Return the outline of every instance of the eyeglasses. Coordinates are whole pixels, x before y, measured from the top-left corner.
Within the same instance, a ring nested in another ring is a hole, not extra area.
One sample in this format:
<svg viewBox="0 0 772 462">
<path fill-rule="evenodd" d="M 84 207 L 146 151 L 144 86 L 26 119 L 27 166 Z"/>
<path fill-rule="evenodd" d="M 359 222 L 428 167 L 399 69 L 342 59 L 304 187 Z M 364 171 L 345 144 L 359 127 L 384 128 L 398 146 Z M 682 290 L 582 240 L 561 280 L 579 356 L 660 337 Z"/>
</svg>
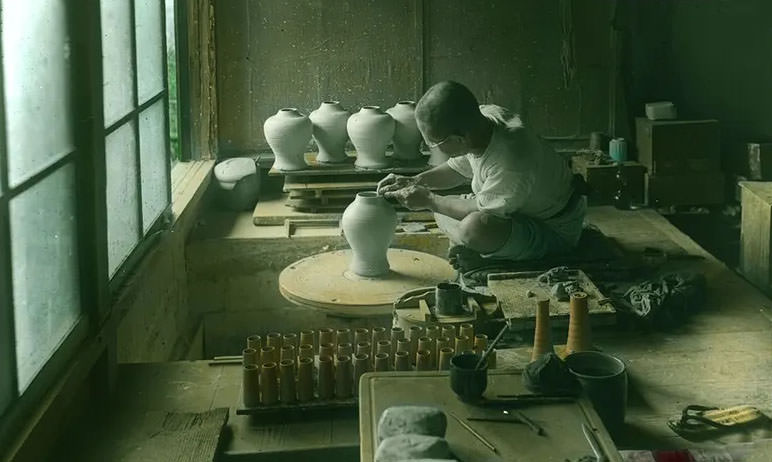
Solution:
<svg viewBox="0 0 772 462">
<path fill-rule="evenodd" d="M 429 149 L 438 147 L 450 139 L 451 136 L 454 136 L 451 134 L 446 137 L 440 141 L 439 141 L 435 143 L 431 143 L 426 140 L 425 141 Z"/>
</svg>

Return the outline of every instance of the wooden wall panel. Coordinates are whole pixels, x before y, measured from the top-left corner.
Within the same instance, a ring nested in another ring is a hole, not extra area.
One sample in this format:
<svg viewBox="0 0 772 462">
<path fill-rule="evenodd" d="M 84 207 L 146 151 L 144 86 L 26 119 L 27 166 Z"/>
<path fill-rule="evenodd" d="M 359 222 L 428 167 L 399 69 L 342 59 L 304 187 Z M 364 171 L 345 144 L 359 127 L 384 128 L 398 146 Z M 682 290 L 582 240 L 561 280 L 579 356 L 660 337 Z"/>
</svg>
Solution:
<svg viewBox="0 0 772 462">
<path fill-rule="evenodd" d="M 263 121 L 282 107 L 297 107 L 307 113 L 316 108 L 322 100 L 337 99 L 351 112 L 364 105 L 375 104 L 388 108 L 398 100 L 420 97 L 420 31 L 416 1 L 306 0 L 283 2 L 268 0 L 229 0 L 216 2 L 218 57 L 217 55 L 220 147 L 223 152 L 262 149 L 266 148 L 262 131 Z"/>
</svg>

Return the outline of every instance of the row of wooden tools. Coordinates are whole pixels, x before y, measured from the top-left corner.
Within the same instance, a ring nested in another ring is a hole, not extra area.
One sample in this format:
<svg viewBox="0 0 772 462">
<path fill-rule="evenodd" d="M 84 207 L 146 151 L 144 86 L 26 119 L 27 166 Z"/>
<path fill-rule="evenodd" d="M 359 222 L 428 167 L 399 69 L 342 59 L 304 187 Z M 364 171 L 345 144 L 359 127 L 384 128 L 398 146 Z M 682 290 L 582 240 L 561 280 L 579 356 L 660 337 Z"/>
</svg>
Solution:
<svg viewBox="0 0 772 462">
<path fill-rule="evenodd" d="M 481 354 L 487 346 L 488 338 L 484 333 L 475 335 L 473 324 L 462 324 L 457 327 L 453 325 L 440 325 L 412 326 L 406 331 L 400 327 L 392 327 L 390 331 L 382 327 L 347 329 L 301 330 L 300 334 L 271 332 L 267 334 L 264 342 L 260 334 L 247 337 L 247 347 L 242 351 L 243 373 L 243 403 L 246 408 L 320 400 L 348 399 L 357 393 L 359 378 L 366 372 L 373 371 L 446 370 L 453 355 L 457 352 L 473 351 Z M 495 349 L 488 358 L 489 368 L 495 368 Z"/>
</svg>

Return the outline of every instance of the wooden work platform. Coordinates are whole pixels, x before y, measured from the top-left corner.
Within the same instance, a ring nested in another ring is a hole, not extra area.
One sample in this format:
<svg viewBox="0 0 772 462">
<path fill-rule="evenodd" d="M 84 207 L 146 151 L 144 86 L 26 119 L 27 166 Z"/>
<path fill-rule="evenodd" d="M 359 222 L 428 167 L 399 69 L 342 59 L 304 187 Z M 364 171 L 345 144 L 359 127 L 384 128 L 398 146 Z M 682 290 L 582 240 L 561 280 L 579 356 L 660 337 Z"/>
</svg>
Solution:
<svg viewBox="0 0 772 462">
<path fill-rule="evenodd" d="M 628 365 L 630 384 L 626 431 L 614 442 L 621 449 L 665 449 L 707 447 L 719 444 L 748 442 L 772 437 L 770 429 L 757 429 L 752 433 L 726 436 L 717 441 L 694 442 L 681 439 L 666 426 L 666 421 L 690 404 L 725 406 L 744 404 L 755 405 L 768 415 L 772 415 L 772 301 L 653 211 L 645 210 L 624 212 L 608 207 L 589 209 L 588 220 L 630 251 L 641 251 L 646 247 L 658 247 L 671 254 L 687 253 L 705 257 L 701 259 L 679 259 L 668 262 L 662 270 L 693 270 L 705 273 L 710 297 L 703 311 L 694 314 L 682 327 L 666 332 L 645 332 L 613 328 L 597 329 L 593 332 L 594 344 L 605 351 L 620 356 Z M 290 416 L 283 422 L 268 421 L 235 415 L 241 378 L 239 366 L 209 366 L 206 361 L 161 364 L 120 365 L 117 396 L 127 404 L 112 414 L 101 414 L 103 422 L 94 422 L 94 429 L 117 419 L 116 413 L 128 413 L 141 426 L 148 410 L 200 412 L 219 407 L 231 407 L 222 460 L 316 460 L 357 461 L 359 456 L 358 420 L 356 415 L 316 416 Z M 528 344 L 518 349 L 499 351 L 498 362 L 501 367 L 524 367 L 529 360 Z M 768 460 L 768 452 L 761 452 L 760 460 Z M 562 343 L 565 339 L 556 336 L 555 343 Z M 85 433 L 83 438 L 93 438 L 93 433 Z"/>
</svg>

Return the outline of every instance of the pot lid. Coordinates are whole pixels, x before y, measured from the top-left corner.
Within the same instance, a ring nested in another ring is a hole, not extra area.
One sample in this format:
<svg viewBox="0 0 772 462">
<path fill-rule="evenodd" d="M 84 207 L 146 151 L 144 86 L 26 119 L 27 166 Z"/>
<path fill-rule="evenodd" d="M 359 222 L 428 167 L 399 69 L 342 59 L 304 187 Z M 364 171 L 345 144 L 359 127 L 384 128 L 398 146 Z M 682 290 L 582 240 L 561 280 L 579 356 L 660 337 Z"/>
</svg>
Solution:
<svg viewBox="0 0 772 462">
<path fill-rule="evenodd" d="M 214 172 L 216 179 L 222 182 L 236 182 L 249 175 L 256 174 L 257 170 L 255 162 L 253 159 L 245 157 L 227 159 L 217 164 L 214 169 Z"/>
</svg>

